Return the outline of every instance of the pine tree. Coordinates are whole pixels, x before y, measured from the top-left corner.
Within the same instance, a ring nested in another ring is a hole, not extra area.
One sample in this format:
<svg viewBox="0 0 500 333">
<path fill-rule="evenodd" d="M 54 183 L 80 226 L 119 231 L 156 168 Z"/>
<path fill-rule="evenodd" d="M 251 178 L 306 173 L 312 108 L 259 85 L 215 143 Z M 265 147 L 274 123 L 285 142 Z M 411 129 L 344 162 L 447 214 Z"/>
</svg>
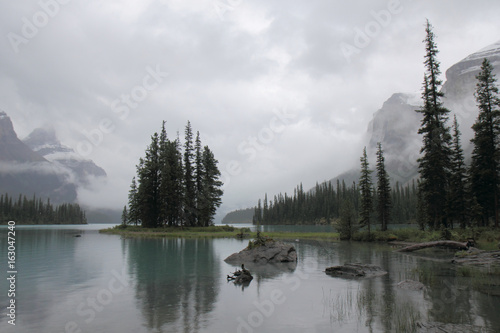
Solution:
<svg viewBox="0 0 500 333">
<path fill-rule="evenodd" d="M 195 171 L 194 169 L 195 187 L 196 192 L 195 199 L 195 212 L 197 220 L 197 223 L 200 223 L 199 218 L 201 201 L 204 200 L 203 195 L 203 178 L 205 173 L 202 154 L 202 149 L 200 135 L 199 130 L 196 135 L 195 146 Z"/>
<path fill-rule="evenodd" d="M 193 164 L 194 157 L 193 146 L 193 137 L 191 125 L 189 121 L 188 122 L 185 129 L 184 159 L 184 214 L 185 224 L 188 226 L 195 226 L 196 222 L 196 187 L 194 175 Z"/>
<path fill-rule="evenodd" d="M 499 147 L 500 119 L 500 107 L 499 90 L 496 84 L 496 76 L 492 73 L 493 68 L 488 60 L 484 59 L 481 67 L 481 71 L 476 77 L 478 81 L 476 87 L 475 97 L 478 104 L 479 112 L 477 119 L 472 127 L 474 131 L 474 137 L 471 141 L 473 145 L 472 159 L 470 169 L 470 176 L 471 192 L 473 199 L 479 207 L 474 208 L 476 212 L 481 212 L 480 224 L 484 226 L 488 224 L 489 219 L 493 217 L 495 222 L 495 226 L 498 227 L 499 214 L 498 209 L 498 196 L 499 176 L 498 178 L 500 156 Z"/>
<path fill-rule="evenodd" d="M 217 166 L 218 161 L 215 159 L 214 155 L 207 145 L 205 146 L 202 155 L 202 167 L 204 171 L 201 178 L 202 185 L 201 185 L 199 197 L 199 216 L 200 226 L 208 226 L 213 224 L 213 219 L 217 209 L 221 204 L 221 198 L 223 194 L 222 187 L 222 183 L 219 178 L 220 178 L 221 174 Z"/>
<path fill-rule="evenodd" d="M 372 170 L 369 169 L 369 165 L 366 151 L 366 147 L 364 147 L 362 157 L 360 158 L 361 164 L 361 174 L 359 184 L 359 188 L 361 196 L 360 224 L 362 227 L 366 227 L 370 236 L 371 228 L 371 223 L 370 219 L 373 208 L 372 185 L 372 181 L 371 176 Z"/>
<path fill-rule="evenodd" d="M 128 198 L 129 213 L 128 214 L 128 223 L 132 224 L 132 223 L 137 226 L 138 223 L 140 218 L 139 205 L 137 189 L 136 179 L 137 178 L 133 177 L 130 188 Z"/>
<path fill-rule="evenodd" d="M 453 229 L 453 222 L 458 221 L 461 228 L 465 228 L 466 224 L 467 207 L 466 202 L 466 184 L 467 172 L 464 160 L 463 151 L 461 146 L 459 126 L 455 114 L 453 125 L 452 153 L 451 168 L 448 195 L 448 214 L 450 221 L 450 225 Z"/>
<path fill-rule="evenodd" d="M 449 111 L 443 106 L 442 99 L 444 95 L 440 89 L 443 82 L 439 79 L 440 72 L 439 63 L 436 58 L 438 51 L 434 39 L 434 35 L 431 24 L 427 20 L 426 32 L 428 37 L 424 40 L 426 47 L 426 53 L 425 60 L 426 72 L 424 76 L 423 107 L 417 111 L 423 114 L 423 118 L 418 133 L 423 135 L 423 145 L 421 149 L 422 157 L 418 159 L 420 176 L 421 181 L 419 189 L 426 206 L 426 219 L 428 224 L 435 229 L 441 226 L 446 226 L 447 222 L 446 217 L 446 201 L 448 186 L 451 151 L 450 149 L 451 137 L 449 133 L 449 129 L 446 125 L 447 117 Z"/>
<path fill-rule="evenodd" d="M 122 226 L 126 226 L 128 222 L 128 217 L 127 206 L 125 205 L 123 209 L 121 218 L 122 224 Z"/>
<path fill-rule="evenodd" d="M 391 206 L 392 208 L 391 195 L 390 180 L 385 167 L 385 160 L 382 148 L 382 144 L 379 142 L 377 145 L 377 163 L 376 167 L 377 171 L 377 188 L 378 202 L 377 206 L 378 214 L 378 219 L 381 225 L 381 230 L 383 231 L 387 230 L 387 226 L 391 219 Z"/>
<path fill-rule="evenodd" d="M 170 200 L 171 198 L 169 194 L 171 186 L 171 171 L 169 155 L 170 151 L 170 142 L 168 139 L 165 126 L 165 121 L 163 121 L 159 139 L 159 170 L 160 174 L 159 187 L 159 217 L 160 225 L 171 225 L 171 221 L 169 220 L 169 216 Z"/>
<path fill-rule="evenodd" d="M 146 155 L 144 159 L 140 161 L 138 168 L 138 183 L 139 183 L 137 192 L 142 226 L 146 228 L 155 228 L 159 226 L 160 222 L 160 199 L 159 192 L 160 178 L 159 147 L 159 138 L 157 133 L 154 133 L 151 139 L 151 143 L 146 151 Z"/>
</svg>

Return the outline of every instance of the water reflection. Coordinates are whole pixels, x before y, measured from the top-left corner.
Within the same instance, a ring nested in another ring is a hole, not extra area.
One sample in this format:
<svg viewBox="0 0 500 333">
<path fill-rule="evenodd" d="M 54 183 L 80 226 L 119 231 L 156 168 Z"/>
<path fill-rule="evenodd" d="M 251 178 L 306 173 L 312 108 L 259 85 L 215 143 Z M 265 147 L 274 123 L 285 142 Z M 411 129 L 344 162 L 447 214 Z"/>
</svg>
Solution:
<svg viewBox="0 0 500 333">
<path fill-rule="evenodd" d="M 498 314 L 499 299 L 478 292 L 471 287 L 470 279 L 466 280 L 456 276 L 456 272 L 448 260 L 442 260 L 438 257 L 449 257 L 450 253 L 441 253 L 433 258 L 395 253 L 385 245 L 375 244 L 361 244 L 345 242 L 331 245 L 332 251 L 322 250 L 318 245 L 310 247 L 301 243 L 301 251 L 308 256 L 318 255 L 318 262 L 325 263 L 323 267 L 356 262 L 377 265 L 388 271 L 387 275 L 372 278 L 348 280 L 340 278 L 332 278 L 337 287 L 323 292 L 322 301 L 325 313 L 329 316 L 332 329 L 338 329 L 346 326 L 357 332 L 419 332 L 419 323 L 436 322 L 482 327 L 494 331 L 500 329 L 500 322 Z M 426 287 L 422 290 L 417 291 L 400 289 L 396 284 L 406 279 L 411 279 L 422 282 Z"/>
<path fill-rule="evenodd" d="M 220 279 L 220 258 L 214 254 L 213 240 L 199 239 L 195 240 L 183 239 L 164 239 L 158 240 L 128 239 L 123 241 L 123 246 L 127 248 L 130 273 L 135 279 L 136 298 L 143 315 L 145 324 L 149 331 L 162 332 L 182 331 L 187 332 L 197 332 L 208 325 L 211 312 L 217 299 Z"/>
</svg>

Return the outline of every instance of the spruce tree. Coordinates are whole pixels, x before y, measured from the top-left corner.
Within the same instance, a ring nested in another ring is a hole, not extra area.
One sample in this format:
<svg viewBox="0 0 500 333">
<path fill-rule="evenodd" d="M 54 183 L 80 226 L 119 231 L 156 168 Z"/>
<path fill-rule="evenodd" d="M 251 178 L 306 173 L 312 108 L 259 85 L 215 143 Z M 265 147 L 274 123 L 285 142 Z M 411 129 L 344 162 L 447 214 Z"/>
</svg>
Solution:
<svg viewBox="0 0 500 333">
<path fill-rule="evenodd" d="M 185 129 L 184 158 L 184 214 L 185 224 L 188 226 L 195 226 L 196 222 L 196 187 L 194 173 L 194 168 L 193 164 L 194 158 L 193 137 L 191 125 L 189 121 L 188 122 Z"/>
<path fill-rule="evenodd" d="M 448 214 L 450 221 L 450 225 L 453 229 L 453 222 L 457 221 L 461 228 L 465 228 L 467 216 L 466 191 L 466 186 L 467 172 L 460 140 L 461 133 L 459 130 L 459 126 L 455 114 L 453 125 L 452 153 L 450 178 L 448 194 Z"/>
<path fill-rule="evenodd" d="M 378 219 L 381 225 L 381 230 L 383 231 L 387 230 L 387 226 L 391 219 L 391 194 L 390 181 L 389 177 L 385 168 L 385 160 L 382 148 L 382 144 L 379 142 L 377 145 L 377 162 L 376 166 L 377 172 L 377 188 L 378 200 L 377 205 Z"/>
<path fill-rule="evenodd" d="M 159 147 L 159 138 L 157 133 L 154 133 L 151 139 L 151 143 L 146 151 L 146 155 L 144 159 L 140 161 L 138 168 L 138 175 L 139 185 L 137 190 L 142 226 L 146 228 L 155 228 L 159 226 L 160 222 L 160 201 L 159 190 L 160 178 Z"/>
<path fill-rule="evenodd" d="M 130 188 L 128 198 L 128 204 L 129 208 L 128 217 L 128 223 L 137 226 L 138 222 L 140 218 L 138 197 L 136 179 L 137 178 L 133 177 Z"/>
<path fill-rule="evenodd" d="M 125 227 L 127 226 L 128 221 L 128 217 L 127 206 L 125 205 L 122 212 L 121 218 L 122 226 Z"/>
<path fill-rule="evenodd" d="M 451 150 L 450 149 L 451 137 L 449 133 L 449 128 L 446 124 L 449 111 L 443 105 L 442 99 L 445 94 L 440 90 L 442 83 L 439 77 L 441 73 L 436 57 L 438 50 L 435 42 L 431 24 L 427 21 L 426 31 L 427 35 L 425 40 L 426 52 L 424 63 L 427 71 L 424 76 L 424 84 L 422 96 L 423 100 L 423 107 L 417 111 L 423 114 L 421 125 L 418 133 L 423 135 L 423 144 L 421 151 L 422 157 L 418 159 L 421 183 L 419 187 L 426 209 L 426 220 L 431 228 L 435 229 L 447 225 L 446 202 L 448 187 Z"/>
<path fill-rule="evenodd" d="M 366 227 L 370 236 L 371 228 L 371 223 L 370 219 L 373 208 L 372 185 L 372 181 L 371 176 L 372 170 L 369 169 L 369 163 L 367 158 L 366 147 L 364 147 L 362 157 L 360 158 L 361 164 L 361 174 L 359 183 L 359 187 L 361 198 L 360 223 L 362 227 Z"/>
<path fill-rule="evenodd" d="M 205 146 L 202 154 L 202 164 L 203 172 L 201 176 L 201 184 L 199 197 L 199 226 L 208 226 L 213 224 L 213 219 L 217 209 L 221 204 L 221 198 L 223 193 L 222 188 L 222 183 L 219 178 L 220 178 L 221 174 L 217 166 L 218 161 L 215 158 L 213 153 L 208 146 Z"/>
<path fill-rule="evenodd" d="M 203 177 L 205 172 L 203 162 L 202 153 L 202 149 L 200 135 L 199 130 L 196 135 L 195 144 L 195 168 L 194 172 L 195 184 L 195 212 L 197 220 L 197 225 L 200 221 L 198 216 L 200 213 L 200 202 L 205 199 L 202 198 L 203 194 Z"/>
<path fill-rule="evenodd" d="M 479 207 L 474 208 L 476 212 L 481 212 L 480 221 L 480 225 L 487 225 L 490 218 L 494 218 L 495 227 L 498 227 L 498 196 L 499 176 L 498 178 L 500 156 L 499 149 L 500 117 L 500 107 L 499 90 L 496 84 L 496 76 L 492 73 L 493 68 L 488 60 L 484 59 L 480 72 L 476 77 L 478 81 L 476 87 L 475 97 L 478 104 L 479 112 L 477 119 L 472 128 L 475 134 L 472 140 L 473 146 L 472 159 L 470 169 L 470 179 L 471 193 L 473 200 Z"/>
</svg>

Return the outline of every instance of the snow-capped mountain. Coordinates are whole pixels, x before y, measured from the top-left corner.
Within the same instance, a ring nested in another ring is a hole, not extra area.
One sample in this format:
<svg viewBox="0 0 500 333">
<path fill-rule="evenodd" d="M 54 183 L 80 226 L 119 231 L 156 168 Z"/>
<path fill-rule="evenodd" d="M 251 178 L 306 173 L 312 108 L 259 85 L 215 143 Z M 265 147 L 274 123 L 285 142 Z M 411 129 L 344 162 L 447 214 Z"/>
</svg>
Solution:
<svg viewBox="0 0 500 333">
<path fill-rule="evenodd" d="M 23 141 L 26 145 L 49 161 L 55 163 L 60 167 L 65 169 L 74 176 L 77 184 L 84 185 L 89 184 L 91 177 L 106 177 L 106 173 L 105 170 L 98 166 L 91 160 L 85 159 L 82 157 L 71 148 L 63 145 L 57 137 L 54 129 L 50 128 L 37 128 L 26 138 Z"/>
</svg>

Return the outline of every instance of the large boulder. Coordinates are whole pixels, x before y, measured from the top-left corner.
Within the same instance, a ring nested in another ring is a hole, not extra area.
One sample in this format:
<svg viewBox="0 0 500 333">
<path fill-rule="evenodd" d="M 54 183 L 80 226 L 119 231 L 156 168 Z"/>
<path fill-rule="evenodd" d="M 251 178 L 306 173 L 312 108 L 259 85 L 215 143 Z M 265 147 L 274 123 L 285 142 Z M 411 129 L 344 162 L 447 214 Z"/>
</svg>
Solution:
<svg viewBox="0 0 500 333">
<path fill-rule="evenodd" d="M 297 261 L 297 254 L 294 246 L 282 242 L 280 241 L 268 240 L 255 246 L 248 247 L 241 251 L 233 254 L 226 258 L 225 261 L 229 263 L 236 263 L 240 264 L 249 263 L 272 263 L 295 262 Z"/>
<path fill-rule="evenodd" d="M 341 266 L 335 266 L 326 268 L 325 273 L 329 275 L 341 277 L 370 277 L 381 276 L 387 274 L 387 271 L 385 271 L 380 267 L 375 265 L 369 264 L 352 263 L 348 263 Z"/>
</svg>

